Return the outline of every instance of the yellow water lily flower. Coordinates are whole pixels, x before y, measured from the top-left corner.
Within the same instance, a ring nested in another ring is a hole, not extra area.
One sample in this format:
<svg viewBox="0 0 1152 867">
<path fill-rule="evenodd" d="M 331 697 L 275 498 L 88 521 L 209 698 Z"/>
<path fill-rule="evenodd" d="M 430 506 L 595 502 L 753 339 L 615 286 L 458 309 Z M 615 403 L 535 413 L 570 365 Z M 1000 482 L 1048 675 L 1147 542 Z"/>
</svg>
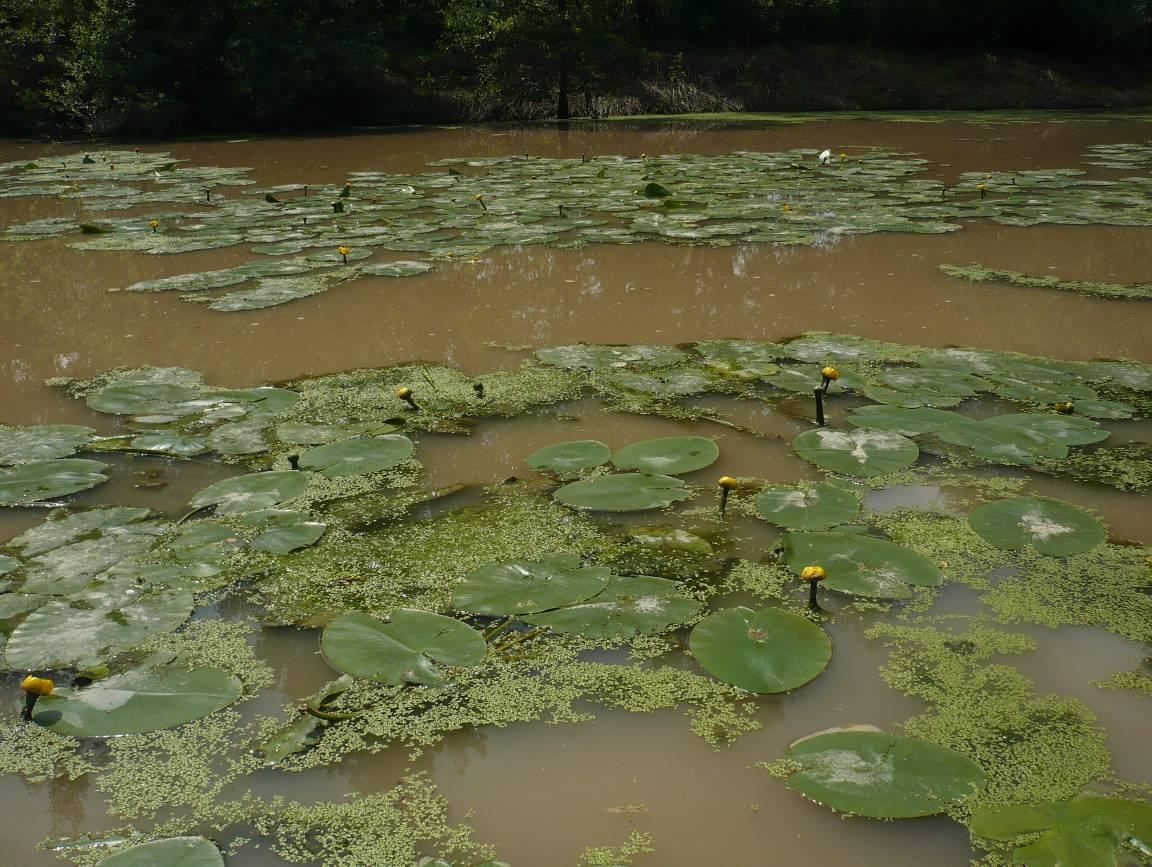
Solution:
<svg viewBox="0 0 1152 867">
<path fill-rule="evenodd" d="M 407 399 L 412 396 L 412 389 L 405 387 L 401 387 L 396 392 L 397 396 L 403 399 Z"/>
<path fill-rule="evenodd" d="M 159 225 L 161 225 L 157 219 L 151 219 L 148 224 L 151 228 L 153 233 L 156 233 Z"/>
<path fill-rule="evenodd" d="M 801 573 L 802 579 L 806 581 L 819 581 L 824 580 L 827 576 L 826 570 L 822 566 L 816 565 L 804 567 Z"/>
<path fill-rule="evenodd" d="M 821 370 L 822 377 L 827 380 L 837 380 L 841 377 L 838 369 L 832 366 L 826 366 Z"/>
<path fill-rule="evenodd" d="M 52 695 L 55 685 L 51 679 L 38 677 L 30 675 L 24 678 L 21 683 L 21 688 L 29 695 L 41 696 Z"/>
<path fill-rule="evenodd" d="M 735 478 L 728 476 L 723 476 L 719 478 L 718 483 L 721 488 L 729 489 L 736 486 L 738 483 Z"/>
<path fill-rule="evenodd" d="M 782 204 L 782 210 L 785 212 L 789 212 L 793 209 L 791 205 L 787 203 Z"/>
</svg>

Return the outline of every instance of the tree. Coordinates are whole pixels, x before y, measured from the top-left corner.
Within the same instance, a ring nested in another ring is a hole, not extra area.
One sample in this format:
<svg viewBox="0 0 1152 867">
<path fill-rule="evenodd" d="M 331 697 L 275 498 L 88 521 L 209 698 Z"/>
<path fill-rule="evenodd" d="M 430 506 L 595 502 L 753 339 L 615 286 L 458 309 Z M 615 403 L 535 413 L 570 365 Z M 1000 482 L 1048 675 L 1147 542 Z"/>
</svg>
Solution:
<svg viewBox="0 0 1152 867">
<path fill-rule="evenodd" d="M 469 52 L 482 81 L 491 93 L 540 101 L 543 90 L 555 94 L 556 116 L 563 120 L 571 117 L 570 96 L 573 92 L 590 92 L 623 61 L 638 52 L 633 39 L 635 28 L 635 8 L 632 0 L 449 0 L 445 5 L 445 44 Z"/>
</svg>

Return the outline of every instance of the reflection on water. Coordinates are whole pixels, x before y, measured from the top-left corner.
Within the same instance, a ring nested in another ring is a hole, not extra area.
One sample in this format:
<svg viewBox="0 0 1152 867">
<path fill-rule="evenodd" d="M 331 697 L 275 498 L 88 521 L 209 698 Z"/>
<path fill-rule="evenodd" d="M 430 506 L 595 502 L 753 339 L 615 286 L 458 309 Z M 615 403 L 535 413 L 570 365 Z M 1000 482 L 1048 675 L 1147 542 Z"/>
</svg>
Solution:
<svg viewBox="0 0 1152 867">
<path fill-rule="evenodd" d="M 114 434 L 117 423 L 43 385 L 50 376 L 85 376 L 117 366 L 176 365 L 204 371 L 210 382 L 237 386 L 419 358 L 479 371 L 517 365 L 521 355 L 488 344 L 679 342 L 724 337 L 777 339 L 815 328 L 915 344 L 963 344 L 1080 359 L 1123 356 L 1152 360 L 1152 305 L 1099 300 L 1059 292 L 963 282 L 942 275 L 938 263 L 968 263 L 1079 280 L 1148 281 L 1152 232 L 1118 227 L 1008 227 L 975 222 L 950 235 L 857 235 L 818 247 L 676 247 L 656 242 L 566 250 L 535 247 L 496 249 L 472 261 L 440 262 L 426 276 L 366 280 L 274 309 L 222 315 L 169 294 L 107 293 L 108 289 L 159 276 L 227 267 L 257 258 L 242 247 L 171 256 L 76 252 L 61 239 L 0 244 L 0 423 L 78 422 Z M 671 712 L 643 715 L 597 710 L 595 723 L 557 726 L 537 723 L 458 733 L 411 764 L 403 750 L 350 758 L 339 766 L 295 775 L 266 770 L 251 783 L 261 794 L 312 800 L 387 789 L 409 768 L 426 769 L 452 802 L 455 821 L 467 818 L 516 867 L 571 866 L 584 846 L 620 844 L 632 827 L 655 834 L 658 853 L 636 863 L 675 867 L 809 864 L 964 865 L 972 856 L 963 828 L 942 818 L 890 823 L 845 820 L 801 799 L 752 763 L 777 758 L 790 740 L 817 729 L 860 721 L 888 728 L 923 708 L 885 686 L 876 672 L 886 653 L 863 638 L 863 619 L 843 616 L 830 626 L 837 651 L 826 674 L 795 694 L 759 700 L 762 728 L 719 753 L 691 734 L 682 715 Z M 936 164 L 933 174 L 952 181 L 962 170 L 1073 167 L 1088 144 L 1147 139 L 1148 126 L 1108 121 L 1009 126 L 840 122 L 702 130 L 686 127 L 491 128 L 396 130 L 331 137 L 154 145 L 202 164 L 254 166 L 259 183 L 339 183 L 353 170 L 422 171 L 429 161 L 452 156 L 521 153 L 560 156 L 877 146 L 921 153 Z M 762 435 L 755 438 L 715 424 L 603 413 L 592 401 L 562 405 L 564 439 L 596 438 L 616 447 L 648 437 L 697 433 L 718 438 L 722 460 L 692 478 L 708 490 L 694 505 L 712 504 L 710 479 L 725 474 L 781 481 L 821 477 L 788 447 L 807 411 L 799 397 L 794 418 L 753 401 L 711 396 L 685 403 L 713 409 Z M 1015 627 L 1039 640 L 1039 650 L 1011 660 L 1046 691 L 1078 697 L 1101 716 L 1121 775 L 1147 780 L 1152 770 L 1138 727 L 1140 695 L 1091 687 L 1087 681 L 1137 666 L 1146 649 L 1098 629 Z M 417 438 L 426 487 L 529 476 L 525 455 L 560 438 L 554 413 L 482 423 L 471 437 L 425 434 Z M 28 841 L 112 828 L 99 794 L 84 780 L 29 786 L 12 777 L 0 779 L 8 821 L 0 825 L 0 849 L 28 865 L 59 863 L 50 854 L 29 852 Z M 78 502 L 143 504 L 178 517 L 193 492 L 237 469 L 210 462 L 110 457 L 112 481 L 78 497 Z M 258 637 L 258 653 L 276 667 L 279 682 L 245 711 L 271 714 L 311 693 L 333 676 L 311 631 L 268 627 Z M 1029 490 L 1098 509 L 1116 538 L 1152 542 L 1149 500 L 1094 486 L 1029 476 Z M 703 514 L 692 528 L 723 543 L 725 554 L 758 559 L 776 543 L 778 530 L 732 513 L 723 526 Z M 962 492 L 926 486 L 898 488 L 868 496 L 870 509 L 965 507 Z M 50 216 L 81 216 L 79 200 L 0 199 L 0 227 Z M 953 585 L 944 590 L 932 613 L 976 614 L 981 607 L 972 591 Z M 42 513 L 0 509 L 0 540 L 40 521 Z M 0 141 L 0 162 L 71 148 Z M 1117 441 L 1148 440 L 1149 423 L 1111 424 Z M 228 864 L 259 867 L 280 862 L 248 846 Z M 652 523 L 643 514 L 604 521 Z M 226 617 L 247 612 L 224 605 Z"/>
</svg>

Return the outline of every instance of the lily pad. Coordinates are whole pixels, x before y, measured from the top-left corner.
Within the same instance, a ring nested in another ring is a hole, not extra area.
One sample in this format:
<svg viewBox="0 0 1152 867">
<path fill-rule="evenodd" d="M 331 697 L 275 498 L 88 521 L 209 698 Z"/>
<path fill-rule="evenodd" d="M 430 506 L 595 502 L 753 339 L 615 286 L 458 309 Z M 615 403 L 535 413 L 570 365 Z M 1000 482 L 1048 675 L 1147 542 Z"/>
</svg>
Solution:
<svg viewBox="0 0 1152 867">
<path fill-rule="evenodd" d="M 1099 423 L 1087 418 L 1072 416 L 1041 413 L 1024 413 L 993 416 L 983 420 L 982 425 L 992 425 L 1030 431 L 1064 445 L 1080 445 L 1098 442 L 1108 438 L 1110 432 L 1100 429 Z"/>
<path fill-rule="evenodd" d="M 156 453 L 189 457 L 209 452 L 209 445 L 201 439 L 174 432 L 165 431 L 145 433 L 133 438 L 130 443 L 132 448 Z"/>
<path fill-rule="evenodd" d="M 876 818 L 903 818 L 932 815 L 973 794 L 983 785 L 985 775 L 980 766 L 959 752 L 919 738 L 891 735 L 865 726 L 816 733 L 792 743 L 786 751 L 786 756 L 801 767 L 787 778 L 788 787 L 836 811 Z"/>
<path fill-rule="evenodd" d="M 906 597 L 909 593 L 907 585 L 936 586 L 942 582 L 941 572 L 932 561 L 920 554 L 893 542 L 855 533 L 792 533 L 785 534 L 783 542 L 788 565 L 798 575 L 806 566 L 819 565 L 826 570 L 827 578 L 821 582 L 821 587 L 853 595 L 895 599 Z"/>
<path fill-rule="evenodd" d="M 665 475 L 651 475 L 640 473 L 623 473 L 602 476 L 570 483 L 553 492 L 554 500 L 573 506 L 592 510 L 615 511 L 638 511 L 664 507 L 693 495 L 693 491 L 681 480 Z"/>
<path fill-rule="evenodd" d="M 600 370 L 623 369 L 647 370 L 673 366 L 686 360 L 688 355 L 670 346 L 648 345 L 625 345 L 619 346 L 578 344 L 566 346 L 544 348 L 536 351 L 536 357 L 545 364 L 571 370 Z"/>
<path fill-rule="evenodd" d="M 395 609 L 385 623 L 360 612 L 347 612 L 329 623 L 322 634 L 321 645 L 325 656 L 334 667 L 353 676 L 395 685 L 406 683 L 441 686 L 445 680 L 437 665 L 465 667 L 477 665 L 485 658 L 487 646 L 482 635 L 462 622 L 438 614 L 408 609 Z"/>
<path fill-rule="evenodd" d="M 102 535 L 126 532 L 133 532 L 131 526 L 143 521 L 152 514 L 149 508 L 120 506 L 91 509 L 48 520 L 27 530 L 7 542 L 7 546 L 18 549 L 24 557 L 34 557 L 94 534 Z"/>
<path fill-rule="evenodd" d="M 79 689 L 63 689 L 41 699 L 33 721 L 59 734 L 81 737 L 101 737 L 146 732 L 173 727 L 205 716 L 238 700 L 242 691 L 241 683 L 236 677 L 222 670 L 210 668 L 187 669 L 166 665 L 138 669 L 111 676 Z"/>
<path fill-rule="evenodd" d="M 953 422 L 937 431 L 937 437 L 946 442 L 971 448 L 976 455 L 996 463 L 1015 464 L 1031 464 L 1042 458 L 1058 460 L 1068 456 L 1067 446 L 1030 427 L 1007 424 L 1003 425 L 995 423 L 995 417 L 977 421 L 958 415 Z"/>
<path fill-rule="evenodd" d="M 305 451 L 300 456 L 300 466 L 329 477 L 365 474 L 389 469 L 408 459 L 414 452 L 414 443 L 407 437 L 400 434 L 389 434 L 368 439 L 351 439 L 338 441 Z"/>
<path fill-rule="evenodd" d="M 658 438 L 628 445 L 614 452 L 612 456 L 612 463 L 619 469 L 629 469 L 651 474 L 678 474 L 694 471 L 711 465 L 719 457 L 719 448 L 713 439 L 696 436 Z"/>
<path fill-rule="evenodd" d="M 1152 808 L 1147 804 L 1119 798 L 1085 795 L 1071 800 L 987 809 L 975 812 L 968 823 L 972 834 L 986 839 L 1011 841 L 1021 837 L 1040 835 L 1037 839 L 1012 851 L 1013 862 L 1031 867 L 1054 867 L 1058 865 L 1074 865 L 1078 867 L 1118 867 L 1120 854 L 1130 850 L 1152 852 Z"/>
<path fill-rule="evenodd" d="M 756 693 L 776 693 L 794 689 L 812 680 L 824 670 L 832 656 L 832 641 L 824 630 L 803 616 L 770 606 L 756 611 L 741 607 L 714 612 L 693 628 L 689 641 L 691 652 L 703 668 L 720 680 Z"/>
<path fill-rule="evenodd" d="M 100 867 L 224 867 L 225 862 L 220 852 L 212 842 L 202 837 L 175 837 L 152 841 L 126 848 L 100 861 Z"/>
<path fill-rule="evenodd" d="M 821 530 L 848 523 L 856 517 L 860 507 L 859 500 L 852 493 L 834 485 L 821 483 L 806 487 L 779 485 L 767 487 L 758 495 L 755 504 L 757 514 L 771 523 L 797 530 Z"/>
<path fill-rule="evenodd" d="M 581 440 L 560 443 L 542 448 L 530 454 L 527 459 L 528 465 L 534 469 L 546 469 L 564 473 L 601 466 L 612 457 L 612 450 L 604 443 L 594 440 Z"/>
<path fill-rule="evenodd" d="M 932 433 L 953 422 L 960 417 L 955 413 L 943 410 L 924 407 L 912 408 L 884 405 L 872 405 L 854 408 L 846 417 L 847 421 L 859 428 L 867 428 L 897 433 L 909 437 L 925 433 Z"/>
<path fill-rule="evenodd" d="M 638 634 L 653 634 L 690 619 L 700 611 L 700 601 L 682 594 L 680 585 L 675 581 L 649 576 L 613 576 L 609 584 L 599 594 L 585 601 L 554 610 L 524 616 L 527 622 L 558 631 L 605 639 L 625 638 Z"/>
<path fill-rule="evenodd" d="M 612 579 L 611 570 L 601 567 L 581 567 L 579 555 L 554 554 L 537 561 L 514 560 L 491 563 L 477 569 L 464 578 L 453 593 L 452 602 L 456 608 L 478 614 L 493 615 L 516 615 L 533 614 L 585 602 L 603 591 Z"/>
<path fill-rule="evenodd" d="M 60 459 L 25 463 L 11 469 L 0 470 L 0 503 L 5 504 L 29 503 L 54 497 L 64 496 L 92 488 L 105 481 L 109 478 L 101 472 L 107 465 L 98 461 L 79 459 Z"/>
<path fill-rule="evenodd" d="M 0 427 L 0 465 L 13 465 L 68 457 L 77 451 L 95 431 L 91 428 L 75 425 L 36 425 L 24 427 Z"/>
<path fill-rule="evenodd" d="M 779 370 L 778 359 L 785 355 L 785 349 L 778 344 L 760 341 L 742 340 L 713 340 L 696 344 L 696 351 L 704 358 L 705 363 L 727 375 L 742 379 L 754 379 L 775 375 Z"/>
<path fill-rule="evenodd" d="M 793 441 L 793 448 L 802 458 L 826 470 L 864 477 L 874 477 L 897 471 L 915 463 L 919 455 L 919 450 L 915 442 L 897 433 L 861 428 L 851 431 L 844 431 L 821 428 L 799 434 Z"/>
<path fill-rule="evenodd" d="M 1104 542 L 1106 535 L 1105 527 L 1087 512 L 1074 506 L 1055 500 L 1036 497 L 1015 497 L 988 503 L 974 510 L 968 517 L 969 525 L 986 541 L 1002 549 L 1015 550 L 1031 546 L 1041 553 L 1051 556 L 1061 557 L 1085 552 Z"/>
<path fill-rule="evenodd" d="M 308 486 L 308 478 L 305 473 L 294 471 L 274 471 L 253 473 L 223 480 L 208 486 L 195 495 L 189 503 L 194 509 L 215 505 L 219 514 L 236 513 L 268 508 L 300 495 Z"/>
</svg>

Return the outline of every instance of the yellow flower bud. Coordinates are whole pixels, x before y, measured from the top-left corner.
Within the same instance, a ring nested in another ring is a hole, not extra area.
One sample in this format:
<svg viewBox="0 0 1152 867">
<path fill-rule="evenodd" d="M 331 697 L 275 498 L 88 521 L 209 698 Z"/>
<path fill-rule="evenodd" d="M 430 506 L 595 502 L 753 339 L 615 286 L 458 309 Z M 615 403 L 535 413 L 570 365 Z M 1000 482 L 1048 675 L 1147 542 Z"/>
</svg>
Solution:
<svg viewBox="0 0 1152 867">
<path fill-rule="evenodd" d="M 473 200 L 478 201 L 482 200 L 484 197 L 484 195 L 478 193 L 473 196 Z"/>
<path fill-rule="evenodd" d="M 54 683 L 51 679 L 32 676 L 31 675 L 24 678 L 21 683 L 21 687 L 28 695 L 43 696 L 52 694 L 54 690 Z"/>
<path fill-rule="evenodd" d="M 1074 403 L 1071 401 L 1065 401 L 1054 404 L 1055 411 L 1062 414 L 1071 414 L 1074 410 Z"/>
<path fill-rule="evenodd" d="M 845 160 L 849 159 L 847 154 L 842 152 L 843 153 L 840 153 L 839 157 L 841 160 Z"/>
<path fill-rule="evenodd" d="M 782 204 L 782 209 L 784 212 L 788 212 L 792 210 L 792 206 L 787 203 Z"/>
<path fill-rule="evenodd" d="M 150 220 L 148 225 L 153 228 L 155 228 L 159 226 L 159 222 L 157 219 L 154 219 Z"/>
<path fill-rule="evenodd" d="M 826 570 L 822 567 L 818 565 L 812 565 L 804 568 L 801 573 L 802 579 L 806 581 L 823 581 L 827 576 Z"/>
<path fill-rule="evenodd" d="M 398 398 L 404 399 L 408 399 L 412 394 L 412 390 L 406 387 L 402 387 L 397 390 L 396 394 Z"/>
<path fill-rule="evenodd" d="M 347 256 L 351 251 L 352 248 L 348 246 L 339 246 L 338 249 L 338 253 L 343 256 Z"/>
<path fill-rule="evenodd" d="M 719 478 L 718 483 L 721 488 L 729 489 L 738 485 L 738 481 L 734 478 L 729 476 L 723 476 Z"/>
<path fill-rule="evenodd" d="M 829 380 L 837 380 L 841 377 L 838 369 L 832 366 L 826 366 L 821 370 L 822 377 Z"/>
</svg>

